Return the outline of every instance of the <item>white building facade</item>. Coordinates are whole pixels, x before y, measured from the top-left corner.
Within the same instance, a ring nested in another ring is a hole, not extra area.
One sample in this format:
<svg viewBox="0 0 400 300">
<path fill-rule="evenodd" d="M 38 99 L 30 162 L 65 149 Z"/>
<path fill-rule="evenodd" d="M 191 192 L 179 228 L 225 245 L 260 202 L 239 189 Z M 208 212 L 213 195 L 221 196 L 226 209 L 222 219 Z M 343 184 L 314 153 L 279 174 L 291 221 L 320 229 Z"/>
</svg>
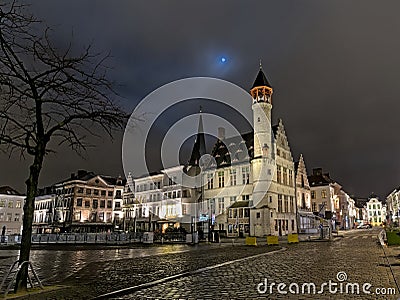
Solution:
<svg viewBox="0 0 400 300">
<path fill-rule="evenodd" d="M 387 211 L 388 220 L 390 223 L 398 226 L 399 225 L 400 213 L 400 188 L 396 188 L 386 197 Z"/>
<path fill-rule="evenodd" d="M 26 196 L 22 195 L 15 190 L 8 186 L 0 187 L 0 228 L 5 235 L 18 235 L 22 233 L 23 207 Z"/>
<path fill-rule="evenodd" d="M 369 224 L 373 226 L 382 226 L 383 224 L 386 220 L 386 205 L 381 202 L 376 196 L 371 196 L 369 200 L 366 204 L 366 211 Z"/>
<path fill-rule="evenodd" d="M 188 231 L 199 231 L 200 237 L 213 231 L 218 231 L 229 236 L 248 236 L 285 235 L 297 232 L 295 181 L 295 174 L 293 158 L 282 120 L 276 126 L 271 126 L 272 98 L 273 91 L 260 66 L 258 74 L 250 92 L 253 101 L 247 105 L 253 110 L 253 131 L 234 137 L 225 138 L 225 134 L 220 134 L 211 152 L 216 164 L 203 169 L 199 188 L 186 188 L 180 183 L 183 179 L 175 177 L 182 173 L 197 174 L 200 157 L 206 153 L 202 121 L 200 116 L 198 133 L 188 165 L 163 170 L 159 173 L 133 179 L 130 190 L 134 190 L 134 195 L 124 198 L 124 210 L 129 217 L 125 217 L 130 229 L 139 227 L 138 221 L 144 224 L 141 230 L 161 229 L 159 225 L 165 223 L 162 228 L 173 225 L 183 227 Z M 225 132 L 221 127 L 218 132 Z"/>
<path fill-rule="evenodd" d="M 228 236 L 247 236 L 286 235 L 292 233 L 297 233 L 294 169 L 294 163 L 282 119 L 273 127 L 271 123 L 272 101 L 273 91 L 261 68 L 250 92 L 253 100 L 251 104 L 253 112 L 253 132 L 246 133 L 239 137 L 223 138 L 218 139 L 211 154 L 215 159 L 217 163 L 215 171 L 204 174 L 204 182 L 208 182 L 204 188 L 204 201 L 201 208 L 207 210 L 211 220 L 209 230 L 221 230 L 226 231 Z"/>
<path fill-rule="evenodd" d="M 184 166 L 178 166 L 166 169 L 158 173 L 134 179 L 128 179 L 127 181 L 130 186 L 125 188 L 134 191 L 130 196 L 124 198 L 125 223 L 130 225 L 126 228 L 131 231 L 157 231 L 164 232 L 168 227 L 179 228 L 187 232 L 192 230 L 195 222 L 194 217 L 196 214 L 196 202 L 198 197 L 197 190 L 181 186 L 182 177 Z"/>
</svg>

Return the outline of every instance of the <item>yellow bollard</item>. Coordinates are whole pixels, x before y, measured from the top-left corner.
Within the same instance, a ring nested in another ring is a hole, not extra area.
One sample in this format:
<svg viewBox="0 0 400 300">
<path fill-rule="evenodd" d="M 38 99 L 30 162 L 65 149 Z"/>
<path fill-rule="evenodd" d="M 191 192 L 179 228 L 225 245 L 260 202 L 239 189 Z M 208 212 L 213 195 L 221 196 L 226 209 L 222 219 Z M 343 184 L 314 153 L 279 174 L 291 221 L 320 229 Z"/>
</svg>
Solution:
<svg viewBox="0 0 400 300">
<path fill-rule="evenodd" d="M 258 246 L 257 245 L 256 237 L 246 237 L 246 245 Z"/>
<path fill-rule="evenodd" d="M 288 243 L 299 243 L 299 241 L 298 234 L 289 234 L 288 237 Z"/>
<path fill-rule="evenodd" d="M 279 245 L 278 236 L 269 235 L 268 237 L 267 235 L 267 245 Z"/>
</svg>

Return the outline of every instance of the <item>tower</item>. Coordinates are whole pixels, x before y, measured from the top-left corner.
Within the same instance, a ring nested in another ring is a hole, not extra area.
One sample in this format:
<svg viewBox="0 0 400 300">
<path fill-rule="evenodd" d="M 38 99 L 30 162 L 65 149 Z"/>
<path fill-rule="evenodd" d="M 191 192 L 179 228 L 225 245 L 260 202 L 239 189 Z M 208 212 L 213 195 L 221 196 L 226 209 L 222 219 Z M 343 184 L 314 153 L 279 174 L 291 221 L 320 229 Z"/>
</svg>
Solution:
<svg viewBox="0 0 400 300">
<path fill-rule="evenodd" d="M 205 137 L 203 126 L 202 115 L 201 116 L 202 110 L 201 106 L 199 111 L 200 115 L 199 118 L 198 129 L 196 139 L 194 144 L 189 162 L 190 167 L 191 166 L 199 166 L 199 161 L 202 155 L 206 154 Z"/>
<path fill-rule="evenodd" d="M 266 77 L 262 69 L 261 62 L 260 64 L 260 68 L 250 92 L 252 99 L 253 122 L 254 136 L 254 156 L 252 162 L 253 184 L 253 205 L 256 206 L 265 198 L 271 182 L 275 165 L 274 161 L 273 136 L 271 126 L 272 96 L 273 90 Z"/>
</svg>

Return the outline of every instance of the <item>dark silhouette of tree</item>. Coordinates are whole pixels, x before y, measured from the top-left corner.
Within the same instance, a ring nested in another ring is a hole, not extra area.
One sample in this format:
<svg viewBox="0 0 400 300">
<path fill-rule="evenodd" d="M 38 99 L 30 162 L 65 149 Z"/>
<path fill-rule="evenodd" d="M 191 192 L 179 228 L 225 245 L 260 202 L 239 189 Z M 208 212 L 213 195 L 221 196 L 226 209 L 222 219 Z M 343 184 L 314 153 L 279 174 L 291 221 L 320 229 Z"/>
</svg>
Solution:
<svg viewBox="0 0 400 300">
<path fill-rule="evenodd" d="M 24 208 L 22 238 L 19 263 L 29 260 L 35 197 L 38 190 L 38 183 L 45 156 L 56 150 L 53 148 L 63 144 L 80 153 L 87 147 L 85 136 L 98 135 L 100 128 L 111 137 L 114 132 L 123 128 L 127 120 L 127 116 L 114 100 L 118 96 L 106 76 L 108 69 L 105 62 L 109 55 L 94 54 L 90 46 L 79 52 L 69 44 L 61 51 L 51 40 L 51 30 L 28 12 L 28 7 L 15 0 L 14 2 L 0 4 L 0 147 L 9 154 L 18 151 L 24 157 L 30 157 L 29 177 L 26 181 L 26 197 Z M 15 290 L 27 289 L 27 268 L 20 269 Z"/>
</svg>

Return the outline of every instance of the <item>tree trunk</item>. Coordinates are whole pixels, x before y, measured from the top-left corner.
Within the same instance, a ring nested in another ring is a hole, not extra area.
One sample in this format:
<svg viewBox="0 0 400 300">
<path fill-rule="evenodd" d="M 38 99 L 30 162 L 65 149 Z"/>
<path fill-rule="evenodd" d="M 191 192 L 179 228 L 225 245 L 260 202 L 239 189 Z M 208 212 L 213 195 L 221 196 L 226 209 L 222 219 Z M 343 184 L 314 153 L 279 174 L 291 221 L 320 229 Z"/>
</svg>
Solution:
<svg viewBox="0 0 400 300">
<path fill-rule="evenodd" d="M 33 221 L 34 211 L 35 198 L 37 194 L 39 177 L 42 166 L 44 155 L 44 148 L 41 147 L 37 147 L 35 156 L 34 157 L 34 161 L 30 167 L 29 177 L 26 181 L 27 192 L 24 207 L 24 211 L 23 224 L 21 244 L 19 260 L 19 265 L 25 261 L 29 261 L 30 255 L 31 246 L 32 226 Z M 26 290 L 27 288 L 28 265 L 26 263 L 17 275 L 16 280 L 15 289 L 14 287 L 15 292 L 22 290 Z"/>
</svg>

